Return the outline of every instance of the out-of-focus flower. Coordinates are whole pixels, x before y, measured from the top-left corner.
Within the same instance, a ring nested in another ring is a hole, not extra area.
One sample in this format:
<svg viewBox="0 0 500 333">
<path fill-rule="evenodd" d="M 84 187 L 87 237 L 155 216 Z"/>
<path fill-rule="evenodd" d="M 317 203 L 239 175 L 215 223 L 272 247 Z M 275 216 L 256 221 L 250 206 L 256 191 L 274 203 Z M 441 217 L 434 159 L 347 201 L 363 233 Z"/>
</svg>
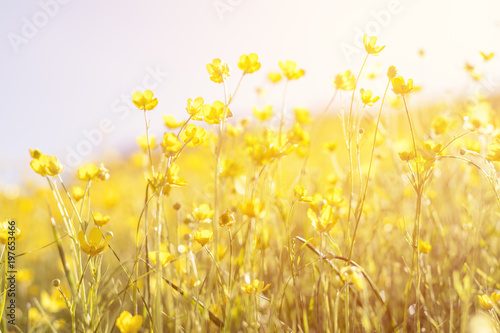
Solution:
<svg viewBox="0 0 500 333">
<path fill-rule="evenodd" d="M 494 57 L 494 53 L 493 52 L 488 54 L 482 53 L 484 52 L 479 52 L 479 53 L 482 57 L 485 62 L 489 61 L 490 60 Z"/>
<path fill-rule="evenodd" d="M 78 171 L 78 178 L 83 181 L 89 181 L 94 180 L 97 176 L 99 172 L 99 169 L 93 164 L 91 164 L 84 167 L 79 168 Z"/>
<path fill-rule="evenodd" d="M 295 107 L 294 112 L 296 119 L 296 121 L 301 124 L 309 124 L 313 122 L 311 115 L 308 109 L 304 108 L 296 108 Z"/>
<path fill-rule="evenodd" d="M 258 119 L 262 121 L 266 121 L 270 119 L 272 116 L 272 107 L 271 105 L 267 105 L 261 110 L 256 107 L 253 107 L 253 115 Z"/>
<path fill-rule="evenodd" d="M 99 228 L 95 227 L 89 232 L 88 242 L 83 231 L 78 232 L 78 237 L 80 244 L 81 250 L 91 256 L 96 256 L 104 250 L 111 240 L 113 236 L 112 232 L 108 232 L 103 240 L 102 234 Z"/>
<path fill-rule="evenodd" d="M 385 47 L 386 46 L 375 46 L 377 39 L 377 37 L 373 36 L 371 36 L 368 40 L 368 36 L 365 34 L 363 38 L 363 42 L 365 49 L 368 54 L 374 55 L 378 55 Z"/>
<path fill-rule="evenodd" d="M 243 214 L 251 218 L 260 216 L 264 206 L 260 199 L 256 198 L 254 199 L 248 199 L 243 202 L 240 206 L 240 210 L 241 210 Z"/>
<path fill-rule="evenodd" d="M 137 138 L 137 142 L 139 146 L 143 151 L 143 152 L 147 152 L 148 150 L 148 142 L 147 137 L 145 134 Z M 151 150 L 153 150 L 158 146 L 156 143 L 156 137 L 153 136 L 149 138 L 149 145 Z"/>
<path fill-rule="evenodd" d="M 420 240 L 418 246 L 419 252 L 424 253 L 426 254 L 430 252 L 432 248 L 432 245 L 429 243 L 425 241 Z"/>
<path fill-rule="evenodd" d="M 122 333 L 137 333 L 141 327 L 143 322 L 143 319 L 141 315 L 137 315 L 133 316 L 132 315 L 131 313 L 127 311 L 123 311 L 117 319 L 116 321 L 116 325 L 120 331 Z"/>
<path fill-rule="evenodd" d="M 144 110 L 147 111 L 152 110 L 157 106 L 158 102 L 157 98 L 155 98 L 152 91 L 151 90 L 147 90 L 143 92 L 137 91 L 133 94 L 133 102 L 140 110 Z"/>
<path fill-rule="evenodd" d="M 104 216 L 100 213 L 98 212 L 94 212 L 93 215 L 94 222 L 97 226 L 101 227 L 107 224 L 110 220 L 110 216 Z"/>
<path fill-rule="evenodd" d="M 388 69 L 387 74 L 387 76 L 389 79 L 390 80 L 394 79 L 397 75 L 397 70 L 395 66 L 391 65 Z"/>
<path fill-rule="evenodd" d="M 414 159 L 415 157 L 415 155 L 413 151 L 407 152 L 408 151 L 403 151 L 398 153 L 401 160 L 404 161 L 408 162 Z"/>
<path fill-rule="evenodd" d="M 440 115 L 437 115 L 433 120 L 431 124 L 432 129 L 436 135 L 442 135 L 447 133 L 449 129 L 450 124 L 448 119 Z"/>
<path fill-rule="evenodd" d="M 305 71 L 302 69 L 298 69 L 297 66 L 296 62 L 290 60 L 286 60 L 285 62 L 280 61 L 279 64 L 284 76 L 289 80 L 293 80 L 298 79 L 304 75 L 305 75 Z"/>
<path fill-rule="evenodd" d="M 255 72 L 260 69 L 261 65 L 258 61 L 258 57 L 256 53 L 251 53 L 249 54 L 240 56 L 238 64 L 238 67 L 246 74 L 250 74 Z"/>
<path fill-rule="evenodd" d="M 205 222 L 209 223 L 215 212 L 209 207 L 211 206 L 205 203 L 204 203 L 199 206 L 196 206 L 193 202 L 193 208 L 192 215 L 195 219 L 200 221 L 201 222 Z"/>
<path fill-rule="evenodd" d="M 269 289 L 270 285 L 270 284 L 265 285 L 264 281 L 259 281 L 258 279 L 254 279 L 251 284 L 244 284 L 240 287 L 245 293 L 252 294 L 259 294 Z"/>
<path fill-rule="evenodd" d="M 307 196 L 307 191 L 305 187 L 300 185 L 295 185 L 294 188 L 294 194 L 295 198 L 301 202 L 307 203 L 312 202 L 313 198 L 309 196 Z"/>
<path fill-rule="evenodd" d="M 489 153 L 488 153 L 486 157 L 489 161 L 500 162 L 500 143 L 498 142 L 496 142 L 488 146 Z"/>
<path fill-rule="evenodd" d="M 173 260 L 175 256 L 172 254 L 166 251 L 160 251 L 159 254 L 160 262 L 161 266 L 165 267 L 167 264 Z M 150 259 L 154 266 L 158 262 L 156 261 L 157 257 L 157 252 L 155 251 L 150 251 L 148 254 L 149 259 Z"/>
<path fill-rule="evenodd" d="M 268 78 L 272 83 L 276 83 L 280 81 L 282 77 L 281 73 L 275 72 L 274 73 L 273 71 L 268 73 Z"/>
<path fill-rule="evenodd" d="M 355 82 L 356 80 L 354 76 L 349 69 L 344 72 L 336 75 L 333 81 L 333 86 L 334 84 L 335 89 L 349 91 L 354 89 L 356 84 Z"/>
<path fill-rule="evenodd" d="M 74 200 L 77 201 L 81 200 L 84 197 L 85 191 L 84 189 L 78 186 L 74 186 L 73 188 L 72 186 L 72 195 Z"/>
<path fill-rule="evenodd" d="M 202 111 L 204 115 L 204 120 L 209 124 L 219 124 L 224 115 L 224 111 L 225 107 L 224 103 L 220 101 L 216 101 L 211 105 L 207 104 L 203 106 L 203 110 Z M 225 111 L 226 113 L 225 117 L 228 118 L 232 117 L 232 113 L 228 107 Z"/>
<path fill-rule="evenodd" d="M 15 224 L 10 223 L 8 222 L 12 222 L 8 219 L 7 219 L 0 223 L 0 244 L 7 244 L 8 242 L 9 237 L 15 237 L 17 240 L 21 235 L 21 230 L 16 227 Z"/>
<path fill-rule="evenodd" d="M 174 116 L 170 115 L 163 115 L 163 119 L 165 126 L 171 129 L 174 129 L 180 127 L 185 123 L 183 122 L 177 122 Z"/>
<path fill-rule="evenodd" d="M 339 215 L 335 213 L 335 208 L 327 204 L 323 204 L 319 213 L 311 208 L 308 209 L 307 215 L 315 229 L 321 232 L 327 232 L 334 227 L 337 222 L 339 218 Z"/>
<path fill-rule="evenodd" d="M 287 137 L 290 143 L 302 146 L 306 146 L 309 145 L 310 141 L 309 133 L 304 130 L 300 125 L 299 123 L 295 123 L 291 130 L 287 133 Z"/>
<path fill-rule="evenodd" d="M 379 100 L 379 97 L 377 96 L 373 97 L 373 93 L 371 90 L 367 90 L 361 89 L 360 91 L 361 95 L 361 99 L 362 103 L 368 106 L 372 106 L 375 102 Z"/>
<path fill-rule="evenodd" d="M 222 83 L 230 74 L 230 70 L 228 64 L 223 61 L 222 60 L 217 58 L 212 61 L 212 63 L 207 64 L 207 70 L 210 76 L 210 80 L 217 83 Z"/>
</svg>

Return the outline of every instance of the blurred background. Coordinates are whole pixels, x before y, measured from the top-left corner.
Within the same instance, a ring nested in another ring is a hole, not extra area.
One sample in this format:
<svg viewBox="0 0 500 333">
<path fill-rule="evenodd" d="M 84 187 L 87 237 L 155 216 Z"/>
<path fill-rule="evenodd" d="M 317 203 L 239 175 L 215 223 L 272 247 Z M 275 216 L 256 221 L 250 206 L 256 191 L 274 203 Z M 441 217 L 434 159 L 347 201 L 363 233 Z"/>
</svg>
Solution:
<svg viewBox="0 0 500 333">
<path fill-rule="evenodd" d="M 321 112 L 333 94 L 331 80 L 334 75 L 347 69 L 358 72 L 365 55 L 362 45 L 362 34 L 378 36 L 378 45 L 387 45 L 379 57 L 369 57 L 368 70 L 378 72 L 384 77 L 388 65 L 396 65 L 401 76 L 413 79 L 423 90 L 410 103 L 425 105 L 439 98 L 452 100 L 471 93 L 470 80 L 463 69 L 466 62 L 481 68 L 486 65 L 483 80 L 484 93 L 494 93 L 499 87 L 500 60 L 495 57 L 486 64 L 478 53 L 500 53 L 500 2 L 484 0 L 472 2 L 418 0 L 312 1 L 286 0 L 211 0 L 157 1 L 37 0 L 11 1 L 3 0 L 0 5 L 0 98 L 2 105 L 0 124 L 0 188 L 15 193 L 16 185 L 36 176 L 29 167 L 29 148 L 38 148 L 45 154 L 57 156 L 68 169 L 101 160 L 103 155 L 123 154 L 137 147 L 136 140 L 145 130 L 143 114 L 131 104 L 132 92 L 151 88 L 160 101 L 158 107 L 149 113 L 153 133 L 160 137 L 165 129 L 161 116 L 170 113 L 180 120 L 186 118 L 186 99 L 202 96 L 208 104 L 224 98 L 222 86 L 209 80 L 205 65 L 217 57 L 225 60 L 231 66 L 230 91 L 234 89 L 241 75 L 237 64 L 240 54 L 257 53 L 262 64 L 261 70 L 246 77 L 231 108 L 236 118 L 249 117 L 253 106 L 273 105 L 276 111 L 280 108 L 284 82 L 273 86 L 267 79 L 267 72 L 279 69 L 278 61 L 292 59 L 307 72 L 305 77 L 289 85 L 287 104 L 289 110 L 295 107 L 307 107 L 314 113 Z M 377 96 L 383 94 L 386 80 L 361 81 L 358 88 L 372 89 Z M 258 86 L 267 93 L 257 94 Z"/>
</svg>

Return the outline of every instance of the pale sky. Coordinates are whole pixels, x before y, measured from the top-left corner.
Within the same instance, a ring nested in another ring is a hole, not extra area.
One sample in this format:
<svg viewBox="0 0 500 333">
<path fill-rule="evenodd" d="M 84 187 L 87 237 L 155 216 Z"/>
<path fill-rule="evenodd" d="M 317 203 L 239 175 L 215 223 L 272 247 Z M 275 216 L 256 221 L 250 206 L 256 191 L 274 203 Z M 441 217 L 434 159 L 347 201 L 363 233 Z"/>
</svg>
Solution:
<svg viewBox="0 0 500 333">
<path fill-rule="evenodd" d="M 0 0 L 0 99 L 2 103 L 0 130 L 2 137 L 0 148 L 0 187 L 34 175 L 29 166 L 29 148 L 38 148 L 45 154 L 56 155 L 63 164 L 70 164 L 69 155 L 84 141 L 89 141 L 87 133 L 96 133 L 104 120 L 107 129 L 95 137 L 89 155 L 81 157 L 81 164 L 95 162 L 100 154 L 112 148 L 128 150 L 136 146 L 136 137 L 144 133 L 143 115 L 130 102 L 132 93 L 140 87 L 151 88 L 160 101 L 158 107 L 149 114 L 152 121 L 152 132 L 160 137 L 164 130 L 161 114 L 172 114 L 185 119 L 186 99 L 202 96 L 207 102 L 223 99 L 223 87 L 210 81 L 205 66 L 216 57 L 228 62 L 232 70 L 229 86 L 233 90 L 241 74 L 237 66 L 239 55 L 252 52 L 258 53 L 262 66 L 260 71 L 245 78 L 232 106 L 233 113 L 239 116 L 249 115 L 254 104 L 261 107 L 269 103 L 279 110 L 283 85 L 272 86 L 265 80 L 269 70 L 278 70 L 278 60 L 294 59 L 306 72 L 306 76 L 289 84 L 288 107 L 304 106 L 316 111 L 324 107 L 334 91 L 329 81 L 334 75 L 347 69 L 357 73 L 364 58 L 364 51 L 346 56 L 346 50 L 357 48 L 355 39 L 365 33 L 377 36 L 379 45 L 387 45 L 379 57 L 369 57 L 369 66 L 380 62 L 383 75 L 389 65 L 396 65 L 400 74 L 424 88 L 417 100 L 428 101 L 444 98 L 446 90 L 458 95 L 468 91 L 468 78 L 462 69 L 466 61 L 484 68 L 491 86 L 498 88 L 500 61 L 500 1 L 373 0 L 355 1 L 244 0 L 108 1 L 86 0 Z M 378 95 L 382 94 L 385 82 L 360 81 L 358 88 L 372 89 Z M 484 66 L 478 51 L 495 52 L 498 56 Z M 258 99 L 254 89 L 258 86 L 269 87 L 267 100 Z M 418 58 L 418 49 L 425 49 L 425 58 Z"/>
</svg>

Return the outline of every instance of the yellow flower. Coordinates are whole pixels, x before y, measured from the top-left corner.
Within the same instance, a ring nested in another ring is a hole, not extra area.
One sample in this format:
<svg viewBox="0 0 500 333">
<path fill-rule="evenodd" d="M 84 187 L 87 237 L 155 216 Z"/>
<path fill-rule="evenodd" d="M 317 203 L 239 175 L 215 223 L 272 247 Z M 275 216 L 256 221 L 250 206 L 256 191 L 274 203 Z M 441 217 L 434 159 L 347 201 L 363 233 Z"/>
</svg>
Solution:
<svg viewBox="0 0 500 333">
<path fill-rule="evenodd" d="M 260 199 L 257 198 L 252 200 L 250 199 L 245 200 L 240 206 L 240 210 L 241 210 L 243 214 L 251 218 L 260 216 L 261 213 L 263 209 L 263 204 L 260 200 Z"/>
<path fill-rule="evenodd" d="M 264 121 L 269 120 L 272 116 L 272 107 L 271 105 L 267 105 L 261 110 L 260 111 L 257 107 L 253 107 L 253 113 L 256 118 L 262 121 Z"/>
<path fill-rule="evenodd" d="M 308 124 L 313 122 L 309 111 L 305 108 L 295 108 L 294 111 L 296 119 L 297 122 L 301 124 Z"/>
<path fill-rule="evenodd" d="M 260 281 L 256 279 L 250 284 L 244 284 L 240 287 L 245 293 L 252 294 L 259 294 L 269 289 L 270 285 L 270 284 L 265 285 L 264 281 Z"/>
<path fill-rule="evenodd" d="M 131 313 L 127 311 L 123 311 L 117 319 L 116 321 L 116 325 L 119 329 L 121 333 L 137 333 L 141 327 L 143 322 L 143 319 L 141 315 L 137 315 L 133 316 L 132 315 Z"/>
<path fill-rule="evenodd" d="M 230 71 L 229 67 L 226 63 L 219 59 L 214 59 L 211 63 L 207 64 L 207 70 L 210 76 L 210 79 L 214 82 L 218 83 L 222 83 L 223 82 L 225 78 L 229 77 L 230 73 Z"/>
<path fill-rule="evenodd" d="M 152 110 L 157 106 L 158 102 L 157 98 L 154 98 L 153 93 L 151 90 L 147 90 L 143 92 L 137 91 L 133 94 L 133 102 L 140 110 L 144 110 L 147 111 Z"/>
<path fill-rule="evenodd" d="M 371 90 L 367 90 L 361 89 L 360 91 L 361 95 L 361 99 L 362 103 L 366 105 L 371 106 L 377 101 L 379 100 L 379 98 L 378 96 L 372 97 L 373 96 L 373 92 Z"/>
<path fill-rule="evenodd" d="M 500 143 L 496 142 L 488 146 L 488 147 L 489 152 L 486 157 L 489 161 L 493 161 L 498 162 L 500 161 Z"/>
<path fill-rule="evenodd" d="M 474 72 L 475 70 L 475 66 L 471 65 L 470 63 L 466 62 L 464 66 L 464 69 L 468 72 Z"/>
<path fill-rule="evenodd" d="M 362 275 L 358 268 L 353 266 L 349 266 L 347 267 L 343 267 L 340 272 L 342 277 L 342 280 L 346 281 L 349 280 L 349 284 L 350 283 L 355 286 L 355 288 L 359 291 L 363 290 L 364 286 L 364 281 L 362 277 Z"/>
<path fill-rule="evenodd" d="M 442 153 L 443 148 L 442 144 L 437 144 L 433 141 L 432 140 L 428 140 L 423 142 L 423 146 L 424 150 L 421 152 L 422 156 L 425 160 L 432 160 Z"/>
<path fill-rule="evenodd" d="M 177 122 L 174 116 L 170 115 L 163 115 L 163 119 L 164 123 L 168 128 L 173 129 L 177 128 L 183 125 L 185 123 L 183 122 Z"/>
<path fill-rule="evenodd" d="M 414 159 L 415 157 L 414 151 L 409 152 L 403 151 L 398 153 L 401 160 L 404 161 L 408 162 Z"/>
<path fill-rule="evenodd" d="M 222 227 L 226 227 L 228 228 L 235 224 L 235 219 L 234 214 L 231 210 L 227 209 L 226 210 L 219 218 L 219 225 Z"/>
<path fill-rule="evenodd" d="M 223 102 L 219 101 L 215 101 L 212 105 L 207 104 L 203 106 L 202 113 L 203 111 L 204 116 L 204 120 L 209 124 L 219 124 L 224 115 L 224 110 L 225 106 Z M 229 108 L 226 108 L 226 118 L 232 117 L 232 114 Z"/>
<path fill-rule="evenodd" d="M 419 252 L 423 253 L 427 253 L 426 254 L 430 252 L 432 248 L 432 245 L 429 243 L 425 241 L 420 240 L 418 246 Z"/>
<path fill-rule="evenodd" d="M 182 143 L 173 133 L 167 132 L 164 135 L 161 145 L 165 153 L 175 153 L 179 151 L 182 147 Z"/>
<path fill-rule="evenodd" d="M 337 222 L 339 218 L 339 214 L 335 214 L 334 208 L 327 204 L 323 204 L 319 213 L 311 208 L 308 209 L 307 215 L 315 229 L 321 232 L 327 232 L 334 227 Z"/>
<path fill-rule="evenodd" d="M 287 134 L 288 139 L 292 144 L 296 144 L 301 146 L 305 146 L 309 145 L 310 142 L 309 133 L 303 130 L 299 123 L 295 123 L 293 127 Z"/>
<path fill-rule="evenodd" d="M 175 186 L 185 186 L 186 184 L 186 180 L 178 176 L 178 171 L 179 173 L 180 168 L 178 164 L 173 163 L 169 168 L 167 171 L 167 178 L 166 182 L 168 185 Z"/>
<path fill-rule="evenodd" d="M 203 120 L 203 115 L 202 110 L 204 105 L 204 101 L 202 97 L 198 97 L 193 101 L 190 97 L 187 101 L 187 105 L 186 109 L 187 113 L 191 116 L 193 120 Z"/>
<path fill-rule="evenodd" d="M 272 71 L 268 73 L 268 78 L 272 83 L 276 83 L 280 81 L 282 77 L 281 73 Z"/>
<path fill-rule="evenodd" d="M 389 67 L 387 72 L 387 76 L 389 79 L 390 80 L 394 79 L 397 75 L 397 71 L 396 67 L 392 65 L 392 66 Z"/>
<path fill-rule="evenodd" d="M 107 224 L 110 220 L 110 216 L 104 216 L 100 213 L 98 212 L 94 212 L 93 215 L 94 222 L 97 226 L 101 227 Z"/>
<path fill-rule="evenodd" d="M 172 261 L 174 257 L 174 255 L 166 251 L 160 251 L 159 255 L 160 259 L 160 262 L 161 266 L 165 267 L 168 263 Z M 150 259 L 154 266 L 155 264 L 156 266 L 157 253 L 156 251 L 150 251 L 148 254 L 149 259 Z"/>
<path fill-rule="evenodd" d="M 404 79 L 401 75 L 391 80 L 393 92 L 398 95 L 405 95 L 410 93 L 413 89 L 413 80 L 409 78 L 407 83 L 406 84 Z"/>
<path fill-rule="evenodd" d="M 374 55 L 378 55 L 385 47 L 386 46 L 375 46 L 376 40 L 377 42 L 377 37 L 373 36 L 368 39 L 367 35 L 365 34 L 363 38 L 363 42 L 365 49 L 368 54 Z"/>
<path fill-rule="evenodd" d="M 82 199 L 85 193 L 85 190 L 82 188 L 78 186 L 74 186 L 72 189 L 72 195 L 75 201 L 78 201 Z"/>
<path fill-rule="evenodd" d="M 447 133 L 449 129 L 449 124 L 450 126 L 448 119 L 440 115 L 437 115 L 433 120 L 431 125 L 433 130 L 436 135 L 442 135 Z"/>
<path fill-rule="evenodd" d="M 204 230 L 202 231 L 196 232 L 194 236 L 194 240 L 199 243 L 202 247 L 206 245 L 212 240 L 213 236 L 213 232 L 208 230 Z"/>
<path fill-rule="evenodd" d="M 37 149 L 29 149 L 31 157 L 34 159 L 39 159 L 42 155 L 42 153 Z"/>
<path fill-rule="evenodd" d="M 500 300 L 500 293 L 494 292 L 493 292 L 490 297 L 491 301 L 495 304 L 499 304 Z"/>
<path fill-rule="evenodd" d="M 492 59 L 494 55 L 494 53 L 493 52 L 488 54 L 482 53 L 484 52 L 479 52 L 485 62 L 486 62 Z"/>
<path fill-rule="evenodd" d="M 193 147 L 201 145 L 205 142 L 206 132 L 204 128 L 200 127 L 197 126 L 193 124 L 189 124 L 186 128 L 181 134 L 181 138 L 189 147 Z"/>
<path fill-rule="evenodd" d="M 108 232 L 104 240 L 102 238 L 102 234 L 99 228 L 95 227 L 89 232 L 88 242 L 83 231 L 78 232 L 78 237 L 80 244 L 81 250 L 91 256 L 97 255 L 103 251 L 111 240 L 113 236 L 112 232 Z"/>
<path fill-rule="evenodd" d="M 258 61 L 258 57 L 256 53 L 251 53 L 249 54 L 240 56 L 238 64 L 238 67 L 246 74 L 250 74 L 255 72 L 260 69 L 261 65 Z"/>
<path fill-rule="evenodd" d="M 34 171 L 42 176 L 56 176 L 63 172 L 64 168 L 55 156 L 51 156 L 42 154 L 37 150 L 34 150 L 31 156 L 35 156 L 30 165 Z"/>
<path fill-rule="evenodd" d="M 205 203 L 197 207 L 193 202 L 193 210 L 192 215 L 195 219 L 200 221 L 209 223 L 215 212 L 209 207 L 211 206 Z"/>
<path fill-rule="evenodd" d="M 8 222 L 12 222 L 8 219 L 7 219 L 0 223 L 0 243 L 2 244 L 6 244 L 8 243 L 9 237 L 15 237 L 16 239 L 20 237 L 21 235 L 21 230 L 14 226 L 16 225 Z"/>
<path fill-rule="evenodd" d="M 294 194 L 295 198 L 301 202 L 306 202 L 304 203 L 312 202 L 313 198 L 309 196 L 307 196 L 307 191 L 305 187 L 300 185 L 295 185 L 294 188 Z"/>
<path fill-rule="evenodd" d="M 148 150 L 148 142 L 147 137 L 145 134 L 137 138 L 137 142 L 141 149 L 145 152 L 149 151 Z M 149 145 L 151 150 L 154 150 L 157 146 L 156 142 L 156 138 L 154 136 L 149 138 Z"/>
<path fill-rule="evenodd" d="M 244 172 L 244 168 L 239 164 L 235 161 L 231 159 L 221 159 L 220 168 L 220 173 L 221 177 L 225 178 L 234 177 L 238 176 Z"/>
<path fill-rule="evenodd" d="M 335 142 L 324 142 L 322 145 L 324 149 L 327 153 L 333 153 L 337 147 L 337 143 Z"/>
<path fill-rule="evenodd" d="M 94 164 L 90 164 L 90 165 L 83 167 L 79 168 L 78 171 L 78 178 L 83 181 L 90 181 L 96 179 L 97 176 L 99 172 L 99 170 Z"/>
<path fill-rule="evenodd" d="M 284 75 L 288 80 L 293 80 L 298 79 L 304 75 L 305 75 L 305 71 L 301 69 L 298 69 L 297 66 L 296 62 L 290 60 L 286 60 L 286 62 L 279 61 L 279 65 Z"/>
<path fill-rule="evenodd" d="M 349 91 L 354 89 L 355 88 L 356 80 L 354 76 L 349 69 L 344 72 L 336 75 L 336 76 L 333 81 L 333 84 L 336 89 L 341 90 Z"/>
<path fill-rule="evenodd" d="M 478 299 L 480 304 L 483 309 L 487 310 L 491 310 L 493 307 L 493 305 L 488 295 L 478 295 Z"/>
</svg>

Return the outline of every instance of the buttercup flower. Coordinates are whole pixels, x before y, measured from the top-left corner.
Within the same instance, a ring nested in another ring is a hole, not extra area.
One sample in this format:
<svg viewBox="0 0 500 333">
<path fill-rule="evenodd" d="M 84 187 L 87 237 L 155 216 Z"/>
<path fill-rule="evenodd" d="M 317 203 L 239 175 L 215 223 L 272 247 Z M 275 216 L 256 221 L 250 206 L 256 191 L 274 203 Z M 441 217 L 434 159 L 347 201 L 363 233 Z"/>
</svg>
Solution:
<svg viewBox="0 0 500 333">
<path fill-rule="evenodd" d="M 295 185 L 294 188 L 294 194 L 295 198 L 301 202 L 312 202 L 313 198 L 309 196 L 307 196 L 307 191 L 305 187 L 300 185 Z"/>
<path fill-rule="evenodd" d="M 367 90 L 361 89 L 360 91 L 361 95 L 361 99 L 362 103 L 368 106 L 372 106 L 375 102 L 379 100 L 379 98 L 378 96 L 372 97 L 373 96 L 373 92 L 371 90 Z"/>
<path fill-rule="evenodd" d="M 133 94 L 133 103 L 141 110 L 149 111 L 154 109 L 157 106 L 158 102 L 157 98 L 154 98 L 153 93 L 151 90 L 147 90 L 143 92 L 138 91 Z"/>
<path fill-rule="evenodd" d="M 94 212 L 93 215 L 94 222 L 97 226 L 101 227 L 105 225 L 110 221 L 110 217 L 108 216 L 104 216 L 100 213 L 98 212 Z"/>
<path fill-rule="evenodd" d="M 260 111 L 257 107 L 253 107 L 253 113 L 256 118 L 262 121 L 264 121 L 269 120 L 272 116 L 272 107 L 271 105 L 267 105 L 261 110 Z"/>
<path fill-rule="evenodd" d="M 160 251 L 159 255 L 160 261 L 161 266 L 166 266 L 169 262 L 173 260 L 175 256 L 172 254 L 166 251 Z M 155 264 L 156 266 L 157 253 L 156 251 L 150 251 L 148 254 L 149 259 L 150 259 L 154 266 Z"/>
<path fill-rule="evenodd" d="M 355 83 L 356 79 L 354 75 L 353 75 L 349 69 L 344 72 L 336 75 L 336 76 L 333 81 L 333 84 L 336 89 L 341 90 L 349 91 L 354 89 L 355 87 Z"/>
<path fill-rule="evenodd" d="M 403 77 L 399 76 L 391 80 L 393 92 L 398 95 L 405 95 L 411 93 L 413 90 L 413 80 L 409 78 L 406 84 L 405 81 Z"/>
<path fill-rule="evenodd" d="M 30 165 L 34 171 L 44 177 L 48 175 L 49 176 L 56 176 L 63 172 L 64 168 L 55 156 L 44 155 L 37 150 L 30 150 L 30 155 L 34 158 L 30 164 Z"/>
<path fill-rule="evenodd" d="M 122 333 L 137 333 L 140 328 L 141 328 L 143 321 L 143 319 L 141 315 L 137 315 L 133 316 L 132 315 L 131 313 L 127 311 L 123 311 L 117 319 L 116 321 L 116 325 L 120 331 Z"/>
<path fill-rule="evenodd" d="M 482 53 L 484 52 L 479 52 L 485 62 L 486 62 L 492 59 L 494 55 L 494 53 L 493 52 L 488 54 Z"/>
<path fill-rule="evenodd" d="M 194 238 L 195 241 L 199 243 L 202 247 L 206 245 L 212 240 L 213 236 L 213 232 L 208 230 L 202 230 L 204 231 L 199 231 L 195 233 Z"/>
<path fill-rule="evenodd" d="M 173 115 L 163 115 L 164 124 L 168 127 L 168 128 L 173 129 L 180 127 L 185 123 L 183 122 L 177 122 Z"/>
<path fill-rule="evenodd" d="M 261 65 L 258 61 L 258 57 L 256 53 L 251 53 L 249 54 L 240 56 L 238 64 L 238 66 L 244 73 L 249 74 L 253 73 L 260 69 Z"/>
<path fill-rule="evenodd" d="M 252 217 L 258 217 L 261 213 L 263 209 L 263 204 L 258 198 L 252 200 L 248 199 L 243 202 L 240 206 L 240 208 L 243 214 L 251 218 Z"/>
<path fill-rule="evenodd" d="M 295 108 L 294 111 L 295 116 L 297 123 L 302 124 L 309 124 L 313 122 L 311 115 L 308 109 L 304 108 Z"/>
<path fill-rule="evenodd" d="M 165 153 L 175 153 L 179 151 L 182 147 L 182 143 L 181 142 L 173 133 L 167 132 L 164 135 L 161 145 Z"/>
<path fill-rule="evenodd" d="M 301 69 L 298 69 L 297 66 L 296 62 L 290 60 L 286 60 L 286 62 L 279 61 L 279 65 L 284 75 L 288 80 L 293 80 L 298 79 L 304 75 L 305 75 L 305 71 Z"/>
<path fill-rule="evenodd" d="M 365 33 L 363 40 L 363 42 L 365 49 L 368 54 L 374 55 L 378 55 L 385 47 L 386 46 L 375 46 L 376 40 L 377 42 L 377 37 L 373 36 L 368 39 L 367 35 Z"/>
<path fill-rule="evenodd" d="M 149 151 L 148 150 L 148 142 L 147 137 L 145 134 L 137 138 L 137 142 L 140 148 L 145 152 Z M 154 150 L 157 146 L 156 142 L 156 138 L 153 136 L 149 138 L 149 145 L 151 150 Z"/>
<path fill-rule="evenodd" d="M 197 126 L 193 124 L 189 124 L 186 128 L 181 134 L 181 138 L 186 144 L 187 142 L 187 146 L 192 147 L 198 146 L 204 143 L 206 135 L 206 132 L 204 128 L 200 127 Z"/>
<path fill-rule="evenodd" d="M 280 81 L 282 77 L 281 73 L 275 72 L 274 73 L 273 71 L 268 73 L 268 78 L 272 83 L 276 83 Z"/>
<path fill-rule="evenodd" d="M 217 83 L 221 83 L 223 82 L 225 78 L 229 77 L 230 73 L 230 71 L 229 67 L 226 63 L 219 59 L 214 59 L 211 63 L 207 64 L 207 70 L 210 76 L 210 80 Z"/>
<path fill-rule="evenodd" d="M 211 209 L 209 205 L 205 203 L 200 205 L 201 206 L 196 206 L 193 202 L 193 209 L 192 216 L 196 219 L 202 222 L 206 222 L 209 223 L 215 212 Z"/>
<path fill-rule="evenodd" d="M 418 246 L 419 252 L 424 253 L 426 254 L 430 252 L 432 248 L 432 245 L 429 243 L 425 241 L 420 240 Z"/>
<path fill-rule="evenodd" d="M 77 201 L 81 200 L 83 197 L 85 193 L 85 190 L 82 188 L 78 186 L 74 186 L 72 189 L 72 195 L 74 200 Z"/>
<path fill-rule="evenodd" d="M 395 66 L 391 66 L 388 68 L 387 75 L 387 76 L 389 79 L 390 80 L 394 79 L 397 75 L 397 70 Z"/>
<path fill-rule="evenodd" d="M 225 227 L 229 228 L 230 227 L 235 223 L 235 219 L 234 214 L 231 210 L 227 209 L 226 210 L 219 218 L 219 224 L 221 227 Z"/>
<path fill-rule="evenodd" d="M 204 101 L 202 97 L 198 97 L 193 101 L 190 97 L 187 101 L 187 105 L 186 109 L 187 113 L 191 116 L 193 120 L 203 120 L 203 117 L 202 108 L 204 105 Z"/>
<path fill-rule="evenodd" d="M 252 294 L 259 294 L 269 289 L 270 285 L 270 284 L 265 285 L 264 281 L 260 281 L 256 279 L 250 284 L 244 284 L 240 287 L 245 293 Z"/>
<path fill-rule="evenodd" d="M 78 232 L 78 237 L 80 245 L 81 250 L 91 256 L 96 256 L 104 250 L 111 240 L 113 236 L 112 232 L 108 232 L 103 240 L 102 234 L 99 228 L 95 227 L 89 232 L 88 242 L 83 231 Z"/>
<path fill-rule="evenodd" d="M 398 154 L 401 160 L 404 161 L 408 162 L 414 159 L 415 157 L 414 151 L 409 152 L 403 151 L 401 152 L 398 153 Z"/>
<path fill-rule="evenodd" d="M 99 169 L 93 164 L 91 164 L 84 167 L 79 168 L 78 171 L 78 178 L 83 181 L 89 181 L 94 180 L 97 176 L 99 172 Z"/>
<path fill-rule="evenodd" d="M 323 204 L 319 213 L 319 214 L 311 208 L 308 209 L 307 216 L 311 220 L 313 227 L 317 230 L 321 232 L 327 232 L 334 227 L 337 222 L 339 218 L 339 215 L 335 213 L 334 208 L 327 204 Z"/>
<path fill-rule="evenodd" d="M 212 105 L 207 104 L 203 106 L 202 113 L 203 111 L 204 116 L 204 120 L 209 124 L 219 124 L 224 115 L 224 110 L 225 106 L 223 102 L 219 101 L 215 101 Z M 232 114 L 229 108 L 226 108 L 226 118 L 232 117 Z"/>
</svg>

